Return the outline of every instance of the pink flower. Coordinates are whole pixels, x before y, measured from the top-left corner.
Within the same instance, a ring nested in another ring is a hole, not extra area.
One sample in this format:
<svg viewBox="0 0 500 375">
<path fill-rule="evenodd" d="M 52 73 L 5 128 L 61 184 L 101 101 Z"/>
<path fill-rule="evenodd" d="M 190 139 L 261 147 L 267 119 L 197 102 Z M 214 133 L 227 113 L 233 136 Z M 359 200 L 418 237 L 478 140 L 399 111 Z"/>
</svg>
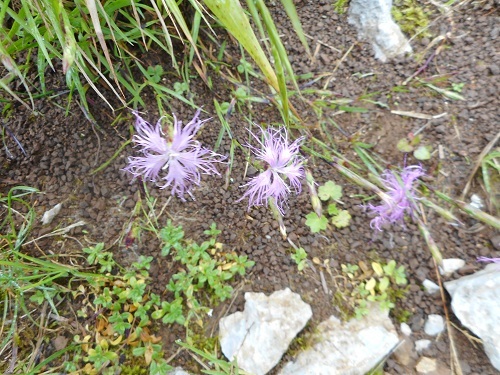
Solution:
<svg viewBox="0 0 500 375">
<path fill-rule="evenodd" d="M 304 170 L 303 165 L 304 159 L 299 153 L 300 146 L 305 137 L 300 137 L 290 144 L 287 131 L 284 127 L 277 129 L 269 128 L 265 130 L 259 127 L 262 139 L 251 132 L 250 133 L 256 140 L 261 147 L 248 146 L 258 160 L 262 161 L 264 170 L 258 175 L 250 180 L 247 184 L 242 186 L 249 187 L 238 202 L 248 197 L 249 203 L 249 208 L 253 206 L 260 206 L 268 204 L 268 199 L 272 197 L 275 199 L 275 203 L 281 214 L 283 214 L 283 206 L 288 198 L 289 194 L 293 191 L 298 195 L 301 190 L 301 180 L 304 176 Z"/>
<path fill-rule="evenodd" d="M 193 139 L 200 128 L 207 120 L 200 120 L 199 116 L 201 109 L 199 109 L 191 121 L 183 127 L 174 114 L 174 123 L 167 136 L 163 132 L 161 126 L 161 119 L 153 126 L 140 117 L 137 112 L 133 112 L 136 117 L 135 127 L 137 132 L 133 138 L 134 145 L 141 148 L 142 156 L 128 158 L 128 166 L 124 169 L 129 172 L 136 178 L 141 177 L 145 180 L 154 182 L 163 189 L 171 187 L 171 194 L 176 195 L 183 200 L 186 192 L 193 198 L 191 191 L 194 185 L 199 185 L 202 174 L 219 175 L 214 163 L 221 162 L 225 157 L 201 146 L 199 142 Z"/>
<path fill-rule="evenodd" d="M 370 223 L 371 227 L 376 229 L 382 232 L 381 226 L 387 223 L 391 224 L 398 223 L 403 224 L 404 217 L 407 213 L 411 218 L 415 209 L 415 201 L 418 200 L 416 193 L 416 183 L 417 179 L 425 175 L 423 169 L 419 166 L 410 166 L 404 168 L 402 172 L 398 176 L 394 171 L 386 170 L 381 177 L 381 181 L 388 192 L 382 194 L 382 204 L 375 206 L 370 204 L 366 207 L 377 215 Z"/>
<path fill-rule="evenodd" d="M 500 264 L 500 258 L 490 258 L 482 256 L 478 257 L 477 256 L 477 261 L 482 262 L 488 262 L 493 263 Z"/>
</svg>

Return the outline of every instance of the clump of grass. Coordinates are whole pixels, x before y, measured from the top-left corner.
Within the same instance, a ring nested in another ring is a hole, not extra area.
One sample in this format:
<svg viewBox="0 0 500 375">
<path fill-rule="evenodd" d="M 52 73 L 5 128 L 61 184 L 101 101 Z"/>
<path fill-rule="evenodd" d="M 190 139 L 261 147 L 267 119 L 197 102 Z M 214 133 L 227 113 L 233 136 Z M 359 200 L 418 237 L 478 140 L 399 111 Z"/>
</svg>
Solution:
<svg viewBox="0 0 500 375">
<path fill-rule="evenodd" d="M 60 263 L 56 257 L 32 256 L 23 253 L 22 248 L 26 243 L 35 221 L 35 212 L 29 201 L 32 195 L 39 192 L 35 189 L 24 186 L 13 187 L 6 195 L 0 194 L 1 219 L 0 226 L 0 303 L 2 314 L 0 330 L 0 355 L 4 360 L 0 365 L 0 372 L 7 373 L 37 374 L 50 362 L 55 361 L 74 348 L 72 344 L 37 362 L 36 358 L 42 354 L 40 348 L 46 334 L 50 315 L 59 317 L 60 304 L 69 296 L 72 289 L 71 283 L 75 281 L 96 282 L 101 279 L 101 275 L 83 272 L 73 267 Z M 22 344 L 27 342 L 35 342 L 34 346 Z"/>
<path fill-rule="evenodd" d="M 425 9 L 416 0 L 395 0 L 391 11 L 394 19 L 399 25 L 403 32 L 409 35 L 416 35 L 420 38 L 429 37 L 433 35 L 427 30 L 430 22 L 429 17 L 429 10 Z"/>
<path fill-rule="evenodd" d="M 49 96 L 46 84 L 46 71 L 60 71 L 65 74 L 70 100 L 76 92 L 88 112 L 86 97 L 89 87 L 93 90 L 113 109 L 103 89 L 110 89 L 119 100 L 121 106 L 145 105 L 140 95 L 146 87 L 153 90 L 156 97 L 167 103 L 173 97 L 195 106 L 182 94 L 189 89 L 189 67 L 193 66 L 205 82 L 209 84 L 204 59 L 201 55 L 197 43 L 204 22 L 211 28 L 212 17 L 238 40 L 262 71 L 266 81 L 281 97 L 282 114 L 287 125 L 289 114 L 286 79 L 290 80 L 297 87 L 291 66 L 273 20 L 263 0 L 246 1 L 260 34 L 266 34 L 270 41 L 267 55 L 251 27 L 249 19 L 239 0 L 229 0 L 222 8 L 218 0 L 204 0 L 206 8 L 196 1 L 182 1 L 178 2 L 166 0 L 146 4 L 138 0 L 111 0 L 100 2 L 93 0 L 78 0 L 74 2 L 52 2 L 45 0 L 22 0 L 18 2 L 5 2 L 0 13 L 0 55 L 6 74 L 0 81 L 0 88 L 29 108 L 25 100 L 27 95 L 34 110 L 33 90 Z M 307 53 L 309 49 L 294 5 L 291 0 L 282 0 L 282 4 Z M 169 63 L 162 66 L 151 64 L 137 56 L 144 56 L 151 50 L 165 54 L 170 58 Z M 166 87 L 160 83 L 164 73 L 174 73 L 181 78 L 180 87 Z M 15 79 L 21 80 L 27 94 L 14 91 L 9 84 Z M 39 84 L 37 88 L 28 78 L 36 65 Z M 178 47 L 181 43 L 186 45 L 183 55 L 183 62 L 179 62 Z M 274 67 L 270 62 L 270 55 L 275 60 Z"/>
</svg>

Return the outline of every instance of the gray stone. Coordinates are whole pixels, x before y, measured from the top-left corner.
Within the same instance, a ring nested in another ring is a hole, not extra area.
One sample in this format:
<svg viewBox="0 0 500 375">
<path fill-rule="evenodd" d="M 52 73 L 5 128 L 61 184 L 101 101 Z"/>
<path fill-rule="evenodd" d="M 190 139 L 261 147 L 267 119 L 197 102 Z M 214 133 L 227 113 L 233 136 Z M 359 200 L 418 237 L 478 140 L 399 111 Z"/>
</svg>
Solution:
<svg viewBox="0 0 500 375">
<path fill-rule="evenodd" d="M 391 14 L 392 0 L 351 0 L 349 8 L 349 15 L 348 22 L 356 27 L 360 38 L 371 42 L 375 53 L 375 57 L 383 62 L 390 58 L 412 51 L 412 48 L 402 33 L 399 27 L 393 20 Z"/>
<path fill-rule="evenodd" d="M 430 374 L 436 371 L 437 369 L 437 363 L 436 359 L 432 359 L 427 357 L 422 357 L 418 362 L 416 367 L 416 371 L 420 374 Z"/>
<path fill-rule="evenodd" d="M 482 270 L 471 275 L 465 276 L 459 279 L 445 283 L 444 286 L 450 294 L 452 298 L 451 306 L 453 311 L 462 324 L 468 328 L 476 335 L 482 339 L 485 351 L 494 367 L 500 371 L 500 325 L 497 323 L 500 322 L 500 266 L 497 264 L 489 264 Z"/>
<path fill-rule="evenodd" d="M 293 339 L 304 327 L 312 316 L 312 311 L 310 306 L 304 302 L 298 294 L 292 292 L 288 289 L 275 292 L 268 297 L 262 293 L 245 293 L 245 307 L 243 312 L 237 312 L 220 320 L 219 325 L 219 335 L 222 352 L 230 360 L 236 359 L 239 367 L 255 375 L 263 375 L 270 371 L 279 361 Z"/>
<path fill-rule="evenodd" d="M 415 348 L 418 353 L 419 353 L 429 348 L 431 344 L 431 341 L 426 339 L 420 339 L 422 340 L 417 340 L 415 343 Z"/>
<path fill-rule="evenodd" d="M 424 331 L 427 335 L 432 336 L 436 336 L 441 333 L 445 330 L 445 325 L 443 317 L 439 315 L 434 314 L 430 314 L 432 315 L 429 315 L 424 327 Z"/>
<path fill-rule="evenodd" d="M 451 259 L 443 259 L 442 262 L 441 266 L 439 266 L 439 271 L 441 275 L 445 276 L 449 276 L 454 272 L 461 268 L 465 265 L 465 261 L 461 259 L 453 258 L 449 258 Z"/>
<path fill-rule="evenodd" d="M 412 331 L 410 327 L 408 324 L 403 322 L 402 324 L 401 322 L 400 328 L 401 332 L 406 336 L 411 336 L 412 332 Z"/>
<path fill-rule="evenodd" d="M 362 319 L 353 319 L 345 323 L 333 316 L 319 325 L 311 347 L 298 355 L 295 361 L 287 363 L 279 373 L 281 375 L 363 375 L 376 366 L 397 345 L 399 340 L 395 329 L 386 311 L 382 311 L 377 304 L 371 304 L 369 314 Z"/>
<path fill-rule="evenodd" d="M 45 225 L 50 224 L 58 213 L 59 213 L 62 207 L 62 204 L 60 203 L 56 205 L 51 209 L 45 212 L 44 212 L 43 216 L 41 220 L 42 224 Z"/>
<path fill-rule="evenodd" d="M 439 285 L 428 279 L 426 279 L 423 281 L 423 285 L 425 289 L 428 294 L 433 295 L 440 291 Z"/>
</svg>

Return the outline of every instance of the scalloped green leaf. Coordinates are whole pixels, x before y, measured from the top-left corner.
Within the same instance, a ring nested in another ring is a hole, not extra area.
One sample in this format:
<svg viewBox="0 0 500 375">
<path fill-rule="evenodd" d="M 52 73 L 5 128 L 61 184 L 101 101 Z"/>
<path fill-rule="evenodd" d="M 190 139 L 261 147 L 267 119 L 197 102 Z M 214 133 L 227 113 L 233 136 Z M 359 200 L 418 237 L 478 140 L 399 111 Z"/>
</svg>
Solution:
<svg viewBox="0 0 500 375">
<path fill-rule="evenodd" d="M 325 216 L 318 217 L 316 213 L 312 212 L 307 215 L 306 216 L 306 225 L 310 228 L 312 233 L 316 233 L 320 231 L 321 230 L 325 230 L 327 226 L 328 222 L 328 221 Z"/>
<path fill-rule="evenodd" d="M 338 214 L 331 219 L 332 224 L 336 227 L 339 228 L 343 228 L 348 226 L 350 222 L 351 218 L 351 216 L 347 210 L 340 210 Z"/>
<path fill-rule="evenodd" d="M 321 200 L 325 201 L 330 199 L 335 200 L 340 199 L 342 196 L 342 188 L 341 186 L 336 184 L 332 181 L 327 181 L 326 183 L 318 188 L 318 195 Z"/>
</svg>

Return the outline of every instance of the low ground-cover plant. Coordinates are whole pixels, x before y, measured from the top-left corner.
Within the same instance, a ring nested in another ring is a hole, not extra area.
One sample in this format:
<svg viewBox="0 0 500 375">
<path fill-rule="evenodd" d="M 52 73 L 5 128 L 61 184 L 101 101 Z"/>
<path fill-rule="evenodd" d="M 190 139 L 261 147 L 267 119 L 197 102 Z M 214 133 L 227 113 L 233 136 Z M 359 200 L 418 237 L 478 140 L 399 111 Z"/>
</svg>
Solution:
<svg viewBox="0 0 500 375">
<path fill-rule="evenodd" d="M 87 373 L 100 372 L 111 373 L 124 364 L 118 364 L 120 355 L 125 355 L 127 366 L 134 366 L 133 355 L 148 368 L 150 374 L 163 374 L 171 368 L 164 359 L 164 350 L 161 344 L 161 338 L 154 333 L 154 327 L 158 324 L 180 324 L 188 329 L 192 321 L 202 326 L 204 317 L 214 304 L 231 297 L 232 287 L 227 283 L 237 274 L 243 276 L 248 268 L 255 264 L 246 257 L 222 251 L 222 244 L 216 242 L 216 238 L 219 233 L 214 223 L 205 233 L 210 239 L 199 244 L 185 238 L 182 227 L 173 225 L 170 220 L 165 227 L 159 230 L 159 235 L 162 242 L 162 256 L 170 256 L 174 262 L 179 264 L 178 271 L 172 277 L 166 288 L 171 294 L 171 298 L 165 298 L 150 291 L 147 286 L 150 280 L 149 269 L 153 258 L 141 256 L 129 269 L 122 269 L 114 260 L 111 252 L 105 251 L 102 243 L 84 249 L 88 263 L 100 267 L 100 271 L 106 273 L 109 277 L 92 286 L 80 288 L 75 294 L 75 298 L 85 298 L 78 315 L 83 318 L 96 317 L 95 331 L 89 330 L 84 337 L 77 335 L 74 339 L 79 346 L 72 362 L 66 363 L 66 371 L 76 371 L 83 366 Z M 117 275 L 111 277 L 110 270 L 121 270 Z"/>
<path fill-rule="evenodd" d="M 386 263 L 376 262 L 371 262 L 371 270 L 363 261 L 358 264 L 360 265 L 346 264 L 341 265 L 343 280 L 344 280 L 343 287 L 335 293 L 334 303 L 342 305 L 348 309 L 341 309 L 344 313 L 344 318 L 348 318 L 353 314 L 357 319 L 361 318 L 369 312 L 368 303 L 373 302 L 378 303 L 381 309 L 390 311 L 395 307 L 395 303 L 405 296 L 407 280 L 405 270 L 403 266 L 398 267 L 394 259 Z"/>
<path fill-rule="evenodd" d="M 310 228 L 312 233 L 316 233 L 326 229 L 329 223 L 333 225 L 337 228 L 343 228 L 349 225 L 351 217 L 347 210 L 339 209 L 337 204 L 342 196 L 342 187 L 336 184 L 332 181 L 328 181 L 323 185 L 318 188 L 318 192 L 316 194 L 315 184 L 310 173 L 308 173 L 307 178 L 310 190 L 313 207 L 315 211 L 306 215 L 306 225 Z M 326 211 L 329 217 L 329 219 L 325 216 L 321 201 L 322 202 L 328 203 Z"/>
<path fill-rule="evenodd" d="M 173 275 L 166 289 L 174 294 L 174 301 L 170 303 L 163 303 L 160 309 L 155 312 L 155 318 L 162 318 L 163 323 L 170 323 L 175 321 L 183 325 L 193 318 L 202 319 L 203 315 L 209 312 L 211 304 L 226 300 L 231 297 L 233 289 L 228 282 L 238 274 L 243 277 L 247 270 L 255 264 L 248 257 L 231 252 L 223 252 L 223 244 L 216 242 L 216 238 L 219 233 L 214 222 L 204 233 L 211 238 L 199 244 L 184 238 L 184 232 L 180 226 L 176 227 L 169 221 L 165 227 L 160 230 L 160 238 L 163 243 L 161 254 L 165 256 L 170 255 L 183 266 L 177 273 Z M 199 293 L 203 291 L 209 294 L 209 301 L 200 300 Z M 185 311 L 185 306 L 190 307 Z"/>
</svg>

